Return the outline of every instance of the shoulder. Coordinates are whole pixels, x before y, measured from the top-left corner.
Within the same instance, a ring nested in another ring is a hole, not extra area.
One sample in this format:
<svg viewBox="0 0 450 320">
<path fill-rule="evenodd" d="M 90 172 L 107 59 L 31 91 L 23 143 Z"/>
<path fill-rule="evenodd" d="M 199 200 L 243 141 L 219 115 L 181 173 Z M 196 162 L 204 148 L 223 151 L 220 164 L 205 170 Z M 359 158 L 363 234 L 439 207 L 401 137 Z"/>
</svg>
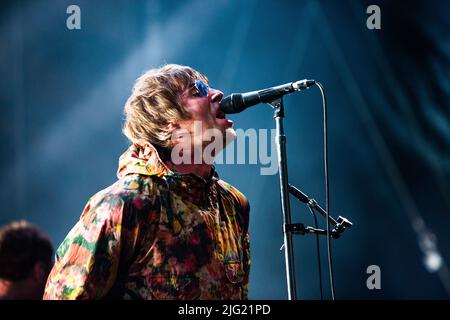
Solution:
<svg viewBox="0 0 450 320">
<path fill-rule="evenodd" d="M 162 183 L 158 177 L 146 176 L 138 174 L 131 174 L 120 179 L 110 186 L 98 192 L 91 197 L 87 203 L 84 209 L 80 219 L 85 225 L 93 222 L 102 223 L 108 220 L 110 225 L 118 225 L 127 220 L 134 220 L 140 217 L 142 212 L 148 213 L 150 209 L 158 205 L 158 200 Z"/>
<path fill-rule="evenodd" d="M 249 218 L 250 207 L 249 202 L 244 194 L 236 188 L 230 184 L 222 180 L 217 180 L 220 187 L 220 192 L 224 195 L 227 200 L 232 202 L 232 206 L 229 210 L 225 210 L 228 215 L 232 215 L 236 218 L 240 225 L 244 233 L 244 234 L 248 232 L 250 216 Z"/>
<path fill-rule="evenodd" d="M 143 221 L 153 221 L 157 222 L 159 219 L 159 212 L 157 202 L 158 194 L 158 183 L 152 179 L 136 174 L 132 174 L 120 179 L 110 186 L 94 194 L 87 202 L 77 222 L 67 235 L 58 251 L 58 256 L 63 256 L 69 244 L 76 243 L 87 243 L 91 247 L 95 247 L 102 239 L 117 240 L 124 236 L 136 234 L 136 230 L 139 228 Z"/>
<path fill-rule="evenodd" d="M 96 193 L 89 200 L 90 205 L 99 205 L 103 203 L 110 203 L 114 205 L 124 205 L 131 204 L 138 199 L 148 201 L 153 201 L 160 194 L 160 190 L 163 183 L 160 178 L 153 176 L 146 176 L 138 174 L 131 174 L 123 177 L 110 186 Z"/>
<path fill-rule="evenodd" d="M 248 211 L 249 209 L 249 202 L 245 195 L 235 187 L 228 183 L 223 180 L 218 180 L 218 183 L 222 190 L 233 198 L 238 206 L 244 211 Z"/>
</svg>

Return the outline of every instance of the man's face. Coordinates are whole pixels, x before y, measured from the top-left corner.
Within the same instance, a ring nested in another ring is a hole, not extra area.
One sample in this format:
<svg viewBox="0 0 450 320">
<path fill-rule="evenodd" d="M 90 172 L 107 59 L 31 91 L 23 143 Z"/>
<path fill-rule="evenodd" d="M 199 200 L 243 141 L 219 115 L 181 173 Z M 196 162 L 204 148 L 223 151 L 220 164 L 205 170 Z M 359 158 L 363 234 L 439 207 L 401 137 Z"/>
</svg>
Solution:
<svg viewBox="0 0 450 320">
<path fill-rule="evenodd" d="M 197 146 L 201 145 L 205 147 L 210 141 L 211 134 L 217 139 L 222 139 L 224 147 L 237 136 L 233 128 L 233 122 L 225 117 L 225 113 L 220 110 L 219 103 L 224 95 L 221 91 L 207 87 L 205 83 L 197 81 L 187 89 L 181 96 L 181 101 L 184 107 L 191 115 L 191 119 L 182 122 L 178 124 L 180 129 L 184 129 L 190 132 L 193 144 Z"/>
</svg>

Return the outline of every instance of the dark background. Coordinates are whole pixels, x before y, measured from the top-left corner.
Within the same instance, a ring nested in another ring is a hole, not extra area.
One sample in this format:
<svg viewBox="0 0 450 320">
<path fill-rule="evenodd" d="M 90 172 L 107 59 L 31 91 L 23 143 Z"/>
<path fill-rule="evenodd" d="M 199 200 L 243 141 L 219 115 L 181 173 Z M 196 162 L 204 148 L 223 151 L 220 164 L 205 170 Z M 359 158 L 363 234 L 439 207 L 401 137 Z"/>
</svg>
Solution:
<svg viewBox="0 0 450 320">
<path fill-rule="evenodd" d="M 212 85 L 225 93 L 250 91 L 304 78 L 318 79 L 325 87 L 328 99 L 331 214 L 347 216 L 355 226 L 333 243 L 336 295 L 338 299 L 445 299 L 450 297 L 450 280 L 447 264 L 450 258 L 450 124 L 450 48 L 449 1 L 255 1 L 220 0 L 214 1 L 132 1 L 124 0 L 34 1 L 2 1 L 0 17 L 1 198 L 0 225 L 18 219 L 27 219 L 47 231 L 57 247 L 76 221 L 89 197 L 116 180 L 117 159 L 129 144 L 121 133 L 123 106 L 137 77 L 146 70 L 167 63 L 188 64 L 209 76 Z M 277 175 L 262 176 L 259 165 L 217 165 L 221 177 L 245 193 L 251 204 L 252 267 L 249 292 L 252 299 L 287 299 L 282 243 L 281 218 Z M 324 206 L 321 96 L 317 88 L 286 97 L 289 180 Z M 299 299 L 319 299 L 315 240 L 312 236 L 297 236 L 294 242 Z M 271 109 L 262 105 L 232 117 L 236 128 L 274 128 Z M 381 9 L 381 30 L 368 30 L 366 7 L 376 3 Z M 81 8 L 81 30 L 68 30 L 66 9 L 72 3 Z M 378 265 L 381 270 L 381 290 L 367 290 L 368 265 Z M 309 224 L 313 222 L 306 207 L 292 201 L 292 220 Z M 322 238 L 322 257 L 326 298 L 330 298 L 326 267 L 325 242 Z"/>
</svg>

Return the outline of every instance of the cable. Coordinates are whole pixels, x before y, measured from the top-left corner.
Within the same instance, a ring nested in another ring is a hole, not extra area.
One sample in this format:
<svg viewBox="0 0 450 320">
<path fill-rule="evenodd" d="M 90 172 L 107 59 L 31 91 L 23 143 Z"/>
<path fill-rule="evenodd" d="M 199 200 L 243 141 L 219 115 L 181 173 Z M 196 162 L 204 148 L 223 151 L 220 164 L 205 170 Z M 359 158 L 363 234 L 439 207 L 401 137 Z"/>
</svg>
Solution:
<svg viewBox="0 0 450 320">
<path fill-rule="evenodd" d="M 320 247 L 319 234 L 316 234 L 316 245 L 318 264 L 319 284 L 320 288 L 320 292 L 321 300 L 323 300 L 323 286 L 322 279 L 321 262 Z M 315 225 L 315 228 L 317 229 L 319 228 L 318 223 L 317 217 L 315 212 L 308 206 L 308 208 L 313 216 Z"/>
<path fill-rule="evenodd" d="M 325 185 L 326 207 L 326 228 L 327 246 L 329 273 L 332 300 L 335 300 L 335 293 L 334 282 L 333 269 L 331 249 L 331 241 L 329 223 L 330 210 L 329 199 L 329 187 L 328 164 L 328 156 L 327 121 L 327 113 L 326 98 L 323 87 L 320 83 L 316 81 L 315 83 L 319 88 L 322 96 L 323 106 L 323 118 L 324 140 L 324 165 Z"/>
</svg>

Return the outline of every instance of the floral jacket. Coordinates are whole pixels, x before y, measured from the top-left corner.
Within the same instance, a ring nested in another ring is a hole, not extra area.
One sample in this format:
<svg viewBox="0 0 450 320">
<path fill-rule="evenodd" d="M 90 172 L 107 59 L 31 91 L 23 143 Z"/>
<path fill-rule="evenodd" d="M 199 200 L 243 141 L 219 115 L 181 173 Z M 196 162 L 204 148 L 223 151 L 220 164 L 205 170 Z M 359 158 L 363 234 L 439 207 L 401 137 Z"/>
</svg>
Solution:
<svg viewBox="0 0 450 320">
<path fill-rule="evenodd" d="M 78 222 L 69 233 L 56 252 L 56 261 L 47 281 L 44 299 L 247 299 L 250 263 L 249 250 L 249 205 L 244 195 L 227 183 L 219 179 L 214 170 L 208 180 L 193 174 L 182 174 L 169 170 L 152 147 L 145 150 L 133 144 L 120 158 L 117 182 L 94 195 L 87 204 Z"/>
</svg>

